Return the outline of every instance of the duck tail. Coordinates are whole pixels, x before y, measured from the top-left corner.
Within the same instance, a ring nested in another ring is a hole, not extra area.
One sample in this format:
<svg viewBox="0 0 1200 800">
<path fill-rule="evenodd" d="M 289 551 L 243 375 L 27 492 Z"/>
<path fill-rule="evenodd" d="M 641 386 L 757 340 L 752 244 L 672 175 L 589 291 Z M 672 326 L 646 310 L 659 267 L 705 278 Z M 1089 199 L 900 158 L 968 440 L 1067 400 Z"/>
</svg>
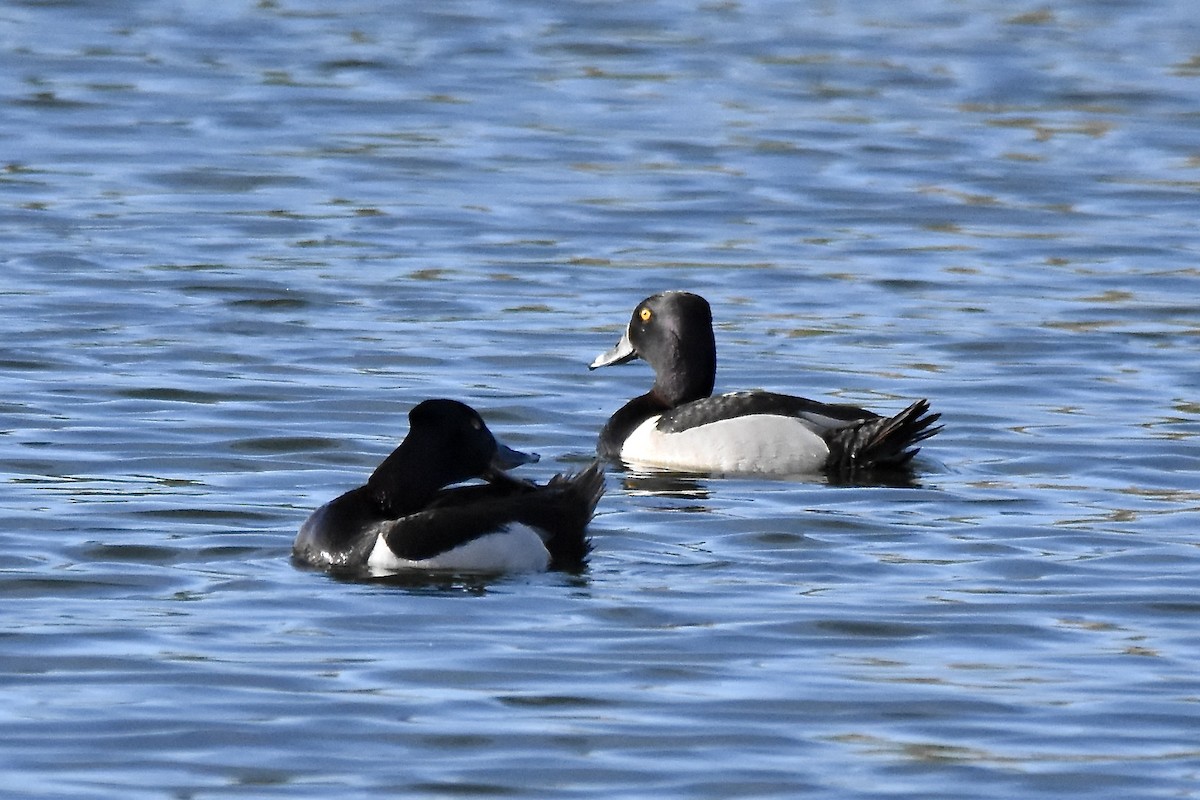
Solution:
<svg viewBox="0 0 1200 800">
<path fill-rule="evenodd" d="M 582 569 L 592 548 L 591 541 L 586 532 L 587 526 L 604 491 L 605 483 L 602 461 L 596 460 L 579 473 L 555 475 L 547 484 L 547 488 L 557 488 L 560 493 L 559 501 L 555 505 L 557 518 L 547 528 L 552 534 L 545 544 L 551 556 L 551 569 L 573 572 Z"/>
<path fill-rule="evenodd" d="M 834 477 L 845 478 L 865 471 L 883 469 L 898 469 L 906 467 L 920 449 L 914 446 L 938 433 L 943 426 L 933 424 L 941 417 L 940 413 L 929 413 L 929 402 L 922 398 L 891 418 L 876 417 L 837 429 L 826 439 L 831 451 L 826 466 L 826 471 Z"/>
</svg>

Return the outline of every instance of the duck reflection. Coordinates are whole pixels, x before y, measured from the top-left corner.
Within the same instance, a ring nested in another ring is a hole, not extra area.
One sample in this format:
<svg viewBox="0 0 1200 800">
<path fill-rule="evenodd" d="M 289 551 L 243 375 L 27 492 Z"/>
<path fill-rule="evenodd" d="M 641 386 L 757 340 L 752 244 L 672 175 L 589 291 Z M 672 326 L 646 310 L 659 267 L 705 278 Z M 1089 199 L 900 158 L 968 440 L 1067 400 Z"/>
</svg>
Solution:
<svg viewBox="0 0 1200 800">
<path fill-rule="evenodd" d="M 750 474 L 723 475 L 719 473 L 683 472 L 630 467 L 625 470 L 621 485 L 627 494 L 634 496 L 655 496 L 679 499 L 706 500 L 710 499 L 714 482 L 725 480 L 751 480 L 762 477 Z M 826 474 L 771 475 L 769 480 L 809 484 L 823 484 L 835 487 L 918 488 L 922 485 L 913 469 L 863 470 L 851 476 Z"/>
<path fill-rule="evenodd" d="M 651 496 L 691 500 L 709 500 L 711 492 L 708 487 L 711 477 L 701 473 L 686 473 L 663 471 L 628 470 L 622 481 L 622 486 L 627 494 L 634 496 Z"/>
</svg>

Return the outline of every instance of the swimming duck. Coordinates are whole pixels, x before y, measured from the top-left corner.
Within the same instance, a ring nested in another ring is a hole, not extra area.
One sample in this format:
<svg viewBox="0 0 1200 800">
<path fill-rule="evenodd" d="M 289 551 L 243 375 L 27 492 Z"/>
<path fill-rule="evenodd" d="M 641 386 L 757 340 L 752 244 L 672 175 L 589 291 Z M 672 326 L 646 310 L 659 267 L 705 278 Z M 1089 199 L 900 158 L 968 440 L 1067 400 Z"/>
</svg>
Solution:
<svg viewBox="0 0 1200 800">
<path fill-rule="evenodd" d="M 375 470 L 366 483 L 317 508 L 302 525 L 293 545 L 293 558 L 302 563 L 338 570 L 364 570 L 375 573 L 412 569 L 499 573 L 550 569 L 577 570 L 584 565 L 590 546 L 585 530 L 603 490 L 603 472 L 598 461 L 576 475 L 556 475 L 545 486 L 507 476 L 506 470 L 539 458 L 498 443 L 476 410 L 458 401 L 434 398 L 417 404 L 409 413 L 409 430 L 403 441 Z M 454 487 L 449 485 L 478 476 L 488 483 Z"/>
<path fill-rule="evenodd" d="M 716 351 L 709 302 L 694 293 L 673 291 L 652 295 L 638 304 L 619 343 L 590 363 L 590 369 L 644 359 L 654 369 L 655 381 L 650 391 L 628 402 L 607 421 L 599 436 L 598 451 L 602 457 L 624 461 L 630 466 L 696 472 L 797 474 L 822 473 L 844 479 L 873 470 L 901 468 L 908 464 L 919 449 L 913 446 L 937 433 L 939 414 L 930 414 L 928 400 L 919 400 L 891 418 L 852 405 L 823 403 L 801 397 L 762 391 L 746 391 L 712 396 L 716 369 Z"/>
</svg>

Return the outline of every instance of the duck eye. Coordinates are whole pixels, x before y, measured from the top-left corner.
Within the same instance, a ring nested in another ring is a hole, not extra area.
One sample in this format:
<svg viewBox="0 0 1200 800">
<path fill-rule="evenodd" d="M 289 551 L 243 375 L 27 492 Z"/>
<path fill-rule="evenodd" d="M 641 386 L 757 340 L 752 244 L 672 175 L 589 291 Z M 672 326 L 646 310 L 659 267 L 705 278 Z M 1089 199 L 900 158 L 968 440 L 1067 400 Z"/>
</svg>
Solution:
<svg viewBox="0 0 1200 800">
<path fill-rule="evenodd" d="M 482 423 L 479 418 L 475 418 L 471 420 L 471 426 L 473 430 L 478 431 L 482 429 Z"/>
<path fill-rule="evenodd" d="M 639 315 L 640 319 L 644 322 L 648 322 L 652 317 L 652 313 L 650 309 L 644 307 L 640 310 Z"/>
</svg>

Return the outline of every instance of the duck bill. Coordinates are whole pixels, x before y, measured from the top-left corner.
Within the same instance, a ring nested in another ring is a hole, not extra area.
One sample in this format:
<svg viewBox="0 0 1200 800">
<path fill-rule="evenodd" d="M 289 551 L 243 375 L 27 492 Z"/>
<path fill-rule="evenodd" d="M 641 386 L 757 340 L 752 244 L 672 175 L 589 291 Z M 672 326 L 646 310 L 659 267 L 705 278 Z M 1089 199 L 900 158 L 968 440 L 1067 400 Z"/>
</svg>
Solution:
<svg viewBox="0 0 1200 800">
<path fill-rule="evenodd" d="M 637 358 L 638 354 L 629 338 L 627 329 L 617 344 L 611 349 L 596 357 L 594 361 L 589 365 L 589 370 L 607 366 L 626 363 Z"/>
<path fill-rule="evenodd" d="M 537 462 L 540 458 L 539 454 L 519 451 L 497 442 L 497 450 L 489 465 L 489 472 L 495 474 L 501 473 L 524 464 Z"/>
</svg>

